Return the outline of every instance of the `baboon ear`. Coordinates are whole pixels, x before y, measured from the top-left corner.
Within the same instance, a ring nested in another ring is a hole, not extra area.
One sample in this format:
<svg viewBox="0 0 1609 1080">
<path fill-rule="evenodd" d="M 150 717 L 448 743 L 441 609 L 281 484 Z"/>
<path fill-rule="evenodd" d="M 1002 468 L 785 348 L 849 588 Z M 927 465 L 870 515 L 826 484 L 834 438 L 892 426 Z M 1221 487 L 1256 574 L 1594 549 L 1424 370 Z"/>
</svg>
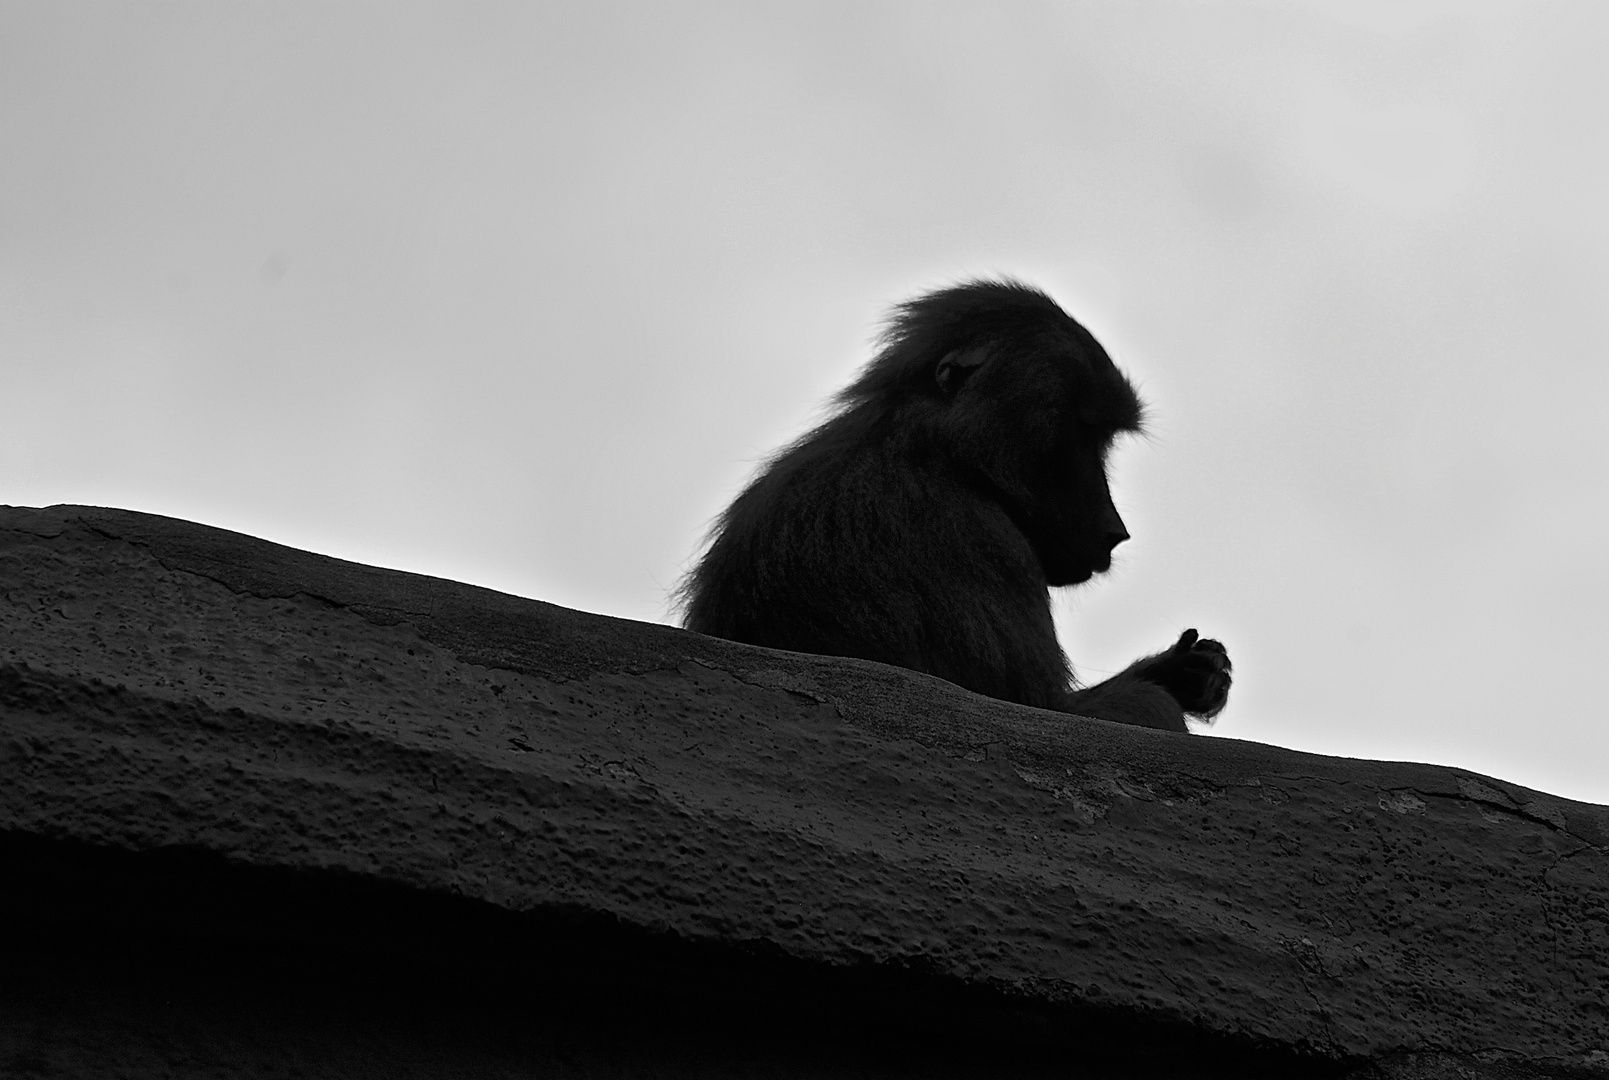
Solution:
<svg viewBox="0 0 1609 1080">
<path fill-rule="evenodd" d="M 935 380 L 942 393 L 947 397 L 953 397 L 967 378 L 981 366 L 987 358 L 987 351 L 982 348 L 952 350 L 939 361 L 935 371 Z"/>
</svg>

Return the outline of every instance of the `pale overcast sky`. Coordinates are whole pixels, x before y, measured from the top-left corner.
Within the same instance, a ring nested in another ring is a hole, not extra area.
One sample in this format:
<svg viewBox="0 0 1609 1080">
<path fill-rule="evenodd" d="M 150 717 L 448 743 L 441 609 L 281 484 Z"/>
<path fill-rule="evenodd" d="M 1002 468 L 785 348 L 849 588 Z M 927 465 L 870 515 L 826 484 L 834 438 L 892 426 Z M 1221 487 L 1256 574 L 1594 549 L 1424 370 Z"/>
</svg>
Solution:
<svg viewBox="0 0 1609 1080">
<path fill-rule="evenodd" d="M 1058 602 L 1064 645 L 1092 681 L 1193 625 L 1229 644 L 1238 684 L 1213 733 L 1333 754 L 1452 763 L 1564 795 L 1609 803 L 1608 568 L 1609 8 L 1597 3 L 1028 3 L 566 4 L 4 3 L 0 13 L 0 503 L 94 503 L 174 515 L 352 559 L 458 579 L 615 616 L 668 621 L 667 596 L 710 522 L 768 452 L 802 430 L 867 357 L 870 334 L 891 301 L 970 275 L 1008 273 L 1043 286 L 1092 329 L 1153 402 L 1152 436 L 1117 453 L 1113 488 L 1133 534 L 1110 575 Z"/>
</svg>

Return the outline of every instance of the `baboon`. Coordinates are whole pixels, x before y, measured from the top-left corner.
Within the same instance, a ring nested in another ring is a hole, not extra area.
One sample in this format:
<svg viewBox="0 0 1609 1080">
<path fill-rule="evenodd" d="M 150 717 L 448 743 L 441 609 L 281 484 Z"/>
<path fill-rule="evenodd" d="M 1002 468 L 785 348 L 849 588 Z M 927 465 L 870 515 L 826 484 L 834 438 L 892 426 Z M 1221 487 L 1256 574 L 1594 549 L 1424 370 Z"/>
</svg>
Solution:
<svg viewBox="0 0 1609 1080">
<path fill-rule="evenodd" d="M 1129 536 L 1110 496 L 1104 461 L 1116 435 L 1141 430 L 1142 404 L 1133 387 L 1090 333 L 1041 291 L 1012 280 L 974 280 L 916 297 L 895 307 L 880 339 L 880 352 L 838 397 L 829 419 L 775 455 L 717 521 L 706 549 L 678 590 L 688 628 L 705 634 L 780 649 L 875 660 L 935 675 L 979 693 L 1027 705 L 1182 732 L 1185 716 L 1210 720 L 1225 706 L 1232 666 L 1224 646 L 1187 629 L 1172 646 L 1091 687 L 1079 689 L 1054 631 L 1048 588 L 1079 584 L 1110 568 L 1112 550 Z"/>
</svg>

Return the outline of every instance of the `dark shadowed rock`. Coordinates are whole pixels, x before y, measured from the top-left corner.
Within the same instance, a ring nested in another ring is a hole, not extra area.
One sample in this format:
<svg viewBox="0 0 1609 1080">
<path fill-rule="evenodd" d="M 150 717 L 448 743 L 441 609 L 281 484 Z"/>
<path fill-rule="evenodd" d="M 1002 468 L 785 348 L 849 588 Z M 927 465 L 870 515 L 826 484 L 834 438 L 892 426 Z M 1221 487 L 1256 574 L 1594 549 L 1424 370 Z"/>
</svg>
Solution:
<svg viewBox="0 0 1609 1080">
<path fill-rule="evenodd" d="M 766 651 L 307 553 L 191 523 L 109 509 L 0 509 L 0 869 L 9 953 L 0 970 L 0 1076 L 736 1076 L 919 1075 L 1609 1077 L 1609 812 L 1448 767 L 1316 757 L 1258 744 L 1160 733 L 1013 707 L 892 667 Z"/>
</svg>

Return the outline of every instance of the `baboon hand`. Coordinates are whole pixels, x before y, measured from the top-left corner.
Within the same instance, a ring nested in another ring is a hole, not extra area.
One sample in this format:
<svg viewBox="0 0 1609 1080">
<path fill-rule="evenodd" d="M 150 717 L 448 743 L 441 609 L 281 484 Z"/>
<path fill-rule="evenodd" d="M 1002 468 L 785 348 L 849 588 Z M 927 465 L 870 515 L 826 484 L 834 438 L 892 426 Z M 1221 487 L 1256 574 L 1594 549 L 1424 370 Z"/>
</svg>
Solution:
<svg viewBox="0 0 1609 1080">
<path fill-rule="evenodd" d="M 1201 638 L 1194 628 L 1183 631 L 1177 642 L 1167 651 L 1138 662 L 1131 670 L 1135 676 L 1160 685 L 1172 695 L 1186 714 L 1197 719 L 1210 720 L 1224 708 L 1232 681 L 1232 664 L 1223 645 L 1216 640 Z"/>
</svg>

